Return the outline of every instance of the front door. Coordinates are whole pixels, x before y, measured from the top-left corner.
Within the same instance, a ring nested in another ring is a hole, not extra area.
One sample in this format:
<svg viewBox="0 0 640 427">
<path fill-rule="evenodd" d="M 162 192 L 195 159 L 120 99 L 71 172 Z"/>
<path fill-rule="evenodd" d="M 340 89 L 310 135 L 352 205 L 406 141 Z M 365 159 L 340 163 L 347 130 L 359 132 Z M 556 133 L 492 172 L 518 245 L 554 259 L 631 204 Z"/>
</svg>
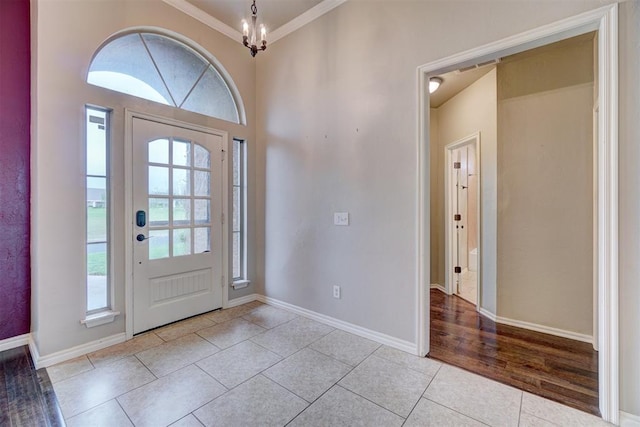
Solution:
<svg viewBox="0 0 640 427">
<path fill-rule="evenodd" d="M 134 334 L 218 308 L 222 307 L 222 211 L 223 207 L 222 152 L 225 136 L 193 130 L 134 117 L 132 121 L 133 163 L 133 237 L 133 324 Z"/>
</svg>

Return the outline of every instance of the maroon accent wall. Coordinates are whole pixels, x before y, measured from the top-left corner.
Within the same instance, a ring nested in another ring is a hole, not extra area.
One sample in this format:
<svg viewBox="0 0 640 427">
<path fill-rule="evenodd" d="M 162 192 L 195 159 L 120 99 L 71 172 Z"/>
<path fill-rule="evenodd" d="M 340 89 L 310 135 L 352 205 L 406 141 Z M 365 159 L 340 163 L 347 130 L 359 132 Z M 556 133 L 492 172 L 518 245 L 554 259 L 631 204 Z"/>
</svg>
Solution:
<svg viewBox="0 0 640 427">
<path fill-rule="evenodd" d="M 0 0 L 0 340 L 30 332 L 30 7 L 29 0 Z"/>
</svg>

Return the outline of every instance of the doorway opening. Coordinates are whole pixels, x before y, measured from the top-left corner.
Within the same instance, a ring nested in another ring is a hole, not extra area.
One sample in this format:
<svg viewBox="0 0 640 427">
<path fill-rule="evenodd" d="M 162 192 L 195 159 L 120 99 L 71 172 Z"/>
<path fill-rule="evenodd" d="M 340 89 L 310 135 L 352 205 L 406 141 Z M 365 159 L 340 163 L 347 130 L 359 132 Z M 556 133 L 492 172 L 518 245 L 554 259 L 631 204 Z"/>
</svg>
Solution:
<svg viewBox="0 0 640 427">
<path fill-rule="evenodd" d="M 598 48 L 596 84 L 597 122 L 597 148 L 593 162 L 598 167 L 593 179 L 598 185 L 594 189 L 597 211 L 594 219 L 596 223 L 593 246 L 597 263 L 593 265 L 597 290 L 597 330 L 592 332 L 598 347 L 598 404 L 602 419 L 617 424 L 619 416 L 618 386 L 619 382 L 618 357 L 618 331 L 617 308 L 618 287 L 617 268 L 618 252 L 617 245 L 618 189 L 617 102 L 617 5 L 609 5 L 493 43 L 464 52 L 418 67 L 418 88 L 419 92 L 418 117 L 419 188 L 418 207 L 419 230 L 417 278 L 417 354 L 424 355 L 429 354 L 430 304 L 429 281 L 433 267 L 433 255 L 430 251 L 432 211 L 428 191 L 433 188 L 430 177 L 431 157 L 430 133 L 432 129 L 427 112 L 429 108 L 429 96 L 426 89 L 430 77 L 550 44 L 593 31 L 598 31 L 597 44 Z M 483 278 L 496 274 L 495 270 L 487 269 L 482 260 L 496 249 L 495 244 L 486 238 L 486 217 L 480 225 L 484 237 L 479 262 L 484 265 Z M 480 302 L 494 304 L 496 296 L 491 294 L 486 281 L 482 280 Z M 492 178 L 483 166 L 483 179 Z M 487 206 L 482 206 L 483 218 L 487 212 Z"/>
<path fill-rule="evenodd" d="M 475 137 L 465 137 L 444 147 L 445 158 L 439 171 L 432 171 L 432 179 L 443 173 L 446 184 L 444 195 L 446 232 L 445 249 L 434 239 L 431 243 L 432 252 L 440 252 L 447 248 L 448 265 L 445 269 L 448 293 L 475 304 L 477 299 L 469 295 L 469 288 L 477 289 L 470 279 L 469 260 L 477 250 L 474 221 L 477 216 L 472 201 L 477 200 L 483 208 L 482 241 L 495 242 L 495 251 L 482 251 L 482 271 L 495 271 L 495 279 L 481 273 L 482 281 L 489 284 L 477 314 L 470 311 L 467 316 L 486 317 L 487 322 L 466 323 L 459 318 L 442 315 L 432 326 L 431 356 L 475 371 L 473 363 L 480 360 L 493 368 L 478 371 L 490 377 L 598 415 L 596 354 L 593 349 L 593 174 L 593 131 L 595 33 L 592 32 L 501 58 L 489 71 L 441 105 L 432 114 L 431 121 L 439 130 L 432 142 L 442 147 L 452 135 L 462 135 L 475 125 L 484 133 L 480 165 L 487 175 L 482 177 L 480 188 L 471 184 L 475 174 Z M 515 374 L 536 378 L 544 367 L 544 383 L 554 384 L 555 390 L 550 392 L 543 384 L 525 387 Z M 563 357 L 571 361 L 574 378 L 567 378 L 570 369 L 552 364 L 552 352 L 567 350 Z M 466 329 L 450 342 L 442 323 Z M 454 81 L 464 70 L 439 75 L 445 85 Z M 448 351 L 453 343 L 467 355 L 465 361 Z M 436 312 L 436 301 L 443 305 L 456 303 L 434 298 L 430 306 Z M 508 360 L 505 367 L 486 359 Z M 432 204 L 436 207 L 444 201 L 432 195 Z M 512 329 L 506 330 L 502 324 L 518 328 L 517 339 Z M 482 191 L 482 199 L 469 197 L 471 191 L 478 195 Z M 530 362 L 537 357 L 545 361 L 539 365 Z M 570 349 L 579 349 L 574 361 Z M 514 352 L 529 360 L 523 364 Z M 574 399 L 565 398 L 570 390 L 574 392 Z M 434 268 L 431 281 L 439 280 Z"/>
</svg>

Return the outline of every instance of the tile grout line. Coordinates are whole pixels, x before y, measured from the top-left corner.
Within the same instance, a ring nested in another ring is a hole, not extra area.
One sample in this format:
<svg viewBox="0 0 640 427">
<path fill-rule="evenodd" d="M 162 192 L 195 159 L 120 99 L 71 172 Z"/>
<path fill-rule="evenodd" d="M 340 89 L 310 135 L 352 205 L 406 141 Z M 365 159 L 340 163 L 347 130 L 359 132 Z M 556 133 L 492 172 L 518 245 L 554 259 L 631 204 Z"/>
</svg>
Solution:
<svg viewBox="0 0 640 427">
<path fill-rule="evenodd" d="M 332 386 L 324 392 L 316 399 L 306 408 L 293 418 L 287 425 L 291 422 L 318 400 L 336 386 L 365 400 L 386 411 L 399 417 L 403 419 L 403 424 L 409 416 L 405 417 L 377 403 L 362 395 L 339 384 L 342 380 L 368 359 L 374 356 L 384 360 L 388 360 L 375 355 L 375 354 L 379 348 L 384 347 L 381 343 L 377 348 L 357 364 L 348 372 L 344 375 Z M 398 364 L 398 366 L 405 367 L 402 365 Z M 327 355 L 329 357 L 333 357 L 331 356 Z"/>
<path fill-rule="evenodd" d="M 132 357 L 136 359 L 155 379 L 135 387 L 111 398 L 111 399 L 101 402 L 93 406 L 70 417 L 65 417 L 65 421 L 95 409 L 111 400 L 115 400 L 119 404 L 118 398 L 123 396 L 128 393 L 141 388 L 158 380 L 162 377 L 158 377 L 137 357 L 137 353 L 120 358 L 113 362 L 124 360 L 128 357 Z M 128 416 L 124 408 L 122 408 L 124 413 Z M 141 351 L 146 351 L 145 349 Z"/>
<path fill-rule="evenodd" d="M 308 406 L 291 419 L 285 426 L 286 427 L 326 394 L 335 387 L 340 387 L 349 392 L 352 392 L 339 385 L 339 382 L 352 372 L 362 363 L 371 356 L 372 352 L 360 362 L 354 366 L 348 364 L 344 364 L 352 368 L 346 373 L 312 402 L 310 402 Z M 329 355 L 324 355 L 331 358 L 334 360 L 338 360 Z M 317 340 L 312 343 L 303 348 L 307 348 L 310 345 L 318 341 Z M 328 335 L 327 333 L 323 338 Z M 376 348 L 374 352 L 378 349 Z"/>
<path fill-rule="evenodd" d="M 430 379 L 427 385 L 422 392 L 410 411 L 409 412 L 402 425 L 403 426 L 405 425 L 411 415 L 412 414 L 422 398 L 424 398 L 424 395 L 431 384 L 434 380 L 436 376 L 440 371 L 442 367 L 442 365 L 440 365 L 434 374 Z"/>
<path fill-rule="evenodd" d="M 427 397 L 423 397 L 424 399 L 429 401 L 439 406 L 441 406 L 466 418 L 472 419 L 473 420 L 481 424 L 488 426 L 491 426 L 485 422 L 467 414 L 461 412 L 453 408 L 451 408 L 441 403 L 435 401 Z"/>
<path fill-rule="evenodd" d="M 519 406 L 518 417 L 518 421 L 517 425 L 520 426 L 522 411 L 523 402 L 524 398 L 524 392 L 521 392 L 520 404 Z"/>
<path fill-rule="evenodd" d="M 113 399 L 120 408 L 124 414 L 134 427 L 135 427 L 135 424 L 129 415 L 124 408 L 117 399 L 118 398 L 115 398 Z"/>
</svg>

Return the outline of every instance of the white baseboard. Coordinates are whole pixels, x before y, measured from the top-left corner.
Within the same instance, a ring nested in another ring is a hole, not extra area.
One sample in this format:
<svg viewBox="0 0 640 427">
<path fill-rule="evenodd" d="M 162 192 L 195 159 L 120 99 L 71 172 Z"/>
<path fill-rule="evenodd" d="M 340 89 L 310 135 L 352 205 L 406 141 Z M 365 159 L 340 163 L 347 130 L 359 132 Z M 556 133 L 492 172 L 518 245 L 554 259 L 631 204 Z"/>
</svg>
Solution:
<svg viewBox="0 0 640 427">
<path fill-rule="evenodd" d="M 44 368 L 84 355 L 113 345 L 121 343 L 126 341 L 126 335 L 124 332 L 115 335 L 87 343 L 44 356 L 40 356 L 36 343 L 31 339 L 29 343 L 30 350 L 36 369 Z"/>
<path fill-rule="evenodd" d="M 250 294 L 245 296 L 233 299 L 228 301 L 227 306 L 227 308 L 229 308 L 245 304 L 254 301 L 259 300 L 259 298 L 258 294 L 253 293 L 255 294 Z"/>
<path fill-rule="evenodd" d="M 356 325 L 322 314 L 303 308 L 272 298 L 261 295 L 257 295 L 257 300 L 273 306 L 284 309 L 319 322 L 333 327 L 377 342 L 412 354 L 418 354 L 417 344 L 403 340 L 375 331 Z"/>
<path fill-rule="evenodd" d="M 29 344 L 29 339 L 30 341 L 31 334 L 25 334 L 13 337 L 2 340 L 0 340 L 0 352 L 8 350 Z"/>
<path fill-rule="evenodd" d="M 478 310 L 478 312 L 482 315 L 495 322 L 497 321 L 496 316 L 495 314 L 485 309 L 480 307 Z"/>
<path fill-rule="evenodd" d="M 446 294 L 446 290 L 445 287 L 439 284 L 431 284 L 430 287 L 432 289 L 436 289 Z"/>
<path fill-rule="evenodd" d="M 620 427 L 640 427 L 640 416 L 624 412 L 625 411 L 620 411 L 619 414 Z"/>
<path fill-rule="evenodd" d="M 479 308 L 479 313 L 488 318 L 498 323 L 521 328 L 534 331 L 570 339 L 593 344 L 593 337 L 590 335 L 582 334 L 570 331 L 560 329 L 538 324 L 497 316 L 485 309 Z"/>
<path fill-rule="evenodd" d="M 499 323 L 539 332 L 561 337 L 588 343 L 593 344 L 593 336 L 546 326 L 523 321 L 506 318 L 500 316 L 496 316 L 496 322 Z"/>
</svg>

